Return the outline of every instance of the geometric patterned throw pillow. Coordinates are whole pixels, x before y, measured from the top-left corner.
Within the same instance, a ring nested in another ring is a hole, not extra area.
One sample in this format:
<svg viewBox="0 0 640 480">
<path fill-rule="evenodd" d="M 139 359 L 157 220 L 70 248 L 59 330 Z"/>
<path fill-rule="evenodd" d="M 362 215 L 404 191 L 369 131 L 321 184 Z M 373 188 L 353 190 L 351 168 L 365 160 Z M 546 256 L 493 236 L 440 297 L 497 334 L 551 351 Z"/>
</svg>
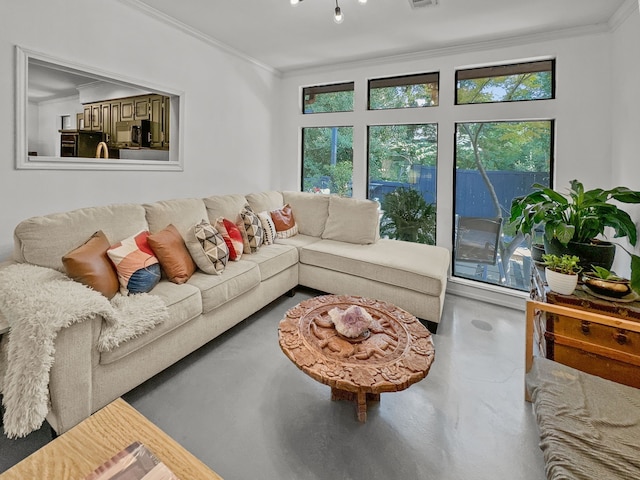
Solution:
<svg viewBox="0 0 640 480">
<path fill-rule="evenodd" d="M 262 244 L 264 232 L 262 225 L 262 223 L 257 214 L 253 212 L 249 205 L 246 205 L 240 213 L 246 234 L 245 253 L 256 253 Z M 246 251 L 247 243 L 249 248 L 249 252 Z"/>
<path fill-rule="evenodd" d="M 268 211 L 264 211 L 257 214 L 261 222 L 264 232 L 263 240 L 265 245 L 270 245 L 274 243 L 276 236 L 276 229 L 272 219 Z"/>
<path fill-rule="evenodd" d="M 210 224 L 204 220 L 190 228 L 186 235 L 185 242 L 189 251 L 197 266 L 206 273 L 220 275 L 224 270 L 229 258 L 229 249 L 222 235 Z"/>
<path fill-rule="evenodd" d="M 130 237 L 129 237 L 110 247 L 107 251 L 109 257 L 116 267 L 120 284 L 120 292 L 124 295 L 149 292 L 158 284 L 161 274 L 161 270 L 158 258 L 154 254 L 148 243 L 147 239 L 149 235 L 149 231 L 142 231 Z"/>
</svg>

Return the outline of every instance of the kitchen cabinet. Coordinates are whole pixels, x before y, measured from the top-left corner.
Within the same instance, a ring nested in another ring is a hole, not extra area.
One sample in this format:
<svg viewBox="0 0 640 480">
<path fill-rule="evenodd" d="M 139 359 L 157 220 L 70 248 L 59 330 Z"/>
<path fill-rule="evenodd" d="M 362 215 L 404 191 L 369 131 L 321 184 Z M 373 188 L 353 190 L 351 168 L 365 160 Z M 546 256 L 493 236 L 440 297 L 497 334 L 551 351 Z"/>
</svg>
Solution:
<svg viewBox="0 0 640 480">
<path fill-rule="evenodd" d="M 122 121 L 131 121 L 150 120 L 150 147 L 166 149 L 169 145 L 170 107 L 170 97 L 157 94 L 150 94 L 116 99 L 84 105 L 83 117 L 85 130 L 101 132 L 109 147 L 116 148 L 116 123 Z"/>
<path fill-rule="evenodd" d="M 128 98 L 126 99 L 122 99 L 120 105 L 121 103 L 121 107 L 120 113 L 122 121 L 128 121 L 134 119 L 134 102 L 133 98 Z"/>
<path fill-rule="evenodd" d="M 168 148 L 170 143 L 170 105 L 171 101 L 170 97 L 164 97 L 163 125 L 163 146 Z"/>
<path fill-rule="evenodd" d="M 101 109 L 99 104 L 97 105 L 91 105 L 91 124 L 90 129 L 93 131 L 100 131 L 101 127 Z"/>
<path fill-rule="evenodd" d="M 100 104 L 98 103 L 96 104 L 88 104 L 84 106 L 84 126 L 85 130 L 100 131 L 101 127 L 101 111 Z"/>
<path fill-rule="evenodd" d="M 106 142 L 109 142 L 112 131 L 111 130 L 111 103 L 104 103 L 100 105 L 101 116 L 100 127 L 100 131 L 104 134 L 103 136 Z"/>
<path fill-rule="evenodd" d="M 136 97 L 134 100 L 134 120 L 150 120 L 150 108 L 149 101 L 150 103 L 150 98 L 146 96 L 142 97 Z"/>
<path fill-rule="evenodd" d="M 109 139 L 108 144 L 110 147 L 115 146 L 116 140 L 116 123 L 121 121 L 120 109 L 121 109 L 121 102 L 110 102 L 111 113 L 109 131 Z"/>
<path fill-rule="evenodd" d="M 150 144 L 151 148 L 163 147 L 163 129 L 164 117 L 163 113 L 164 105 L 163 97 L 158 95 L 149 96 L 150 126 Z"/>
</svg>

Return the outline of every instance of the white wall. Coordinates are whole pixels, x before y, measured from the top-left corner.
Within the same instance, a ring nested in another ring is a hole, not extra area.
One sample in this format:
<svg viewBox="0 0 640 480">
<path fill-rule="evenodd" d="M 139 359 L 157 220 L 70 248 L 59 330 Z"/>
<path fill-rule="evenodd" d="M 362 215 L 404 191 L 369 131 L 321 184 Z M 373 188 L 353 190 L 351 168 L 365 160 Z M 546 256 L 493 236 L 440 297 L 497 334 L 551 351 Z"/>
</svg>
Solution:
<svg viewBox="0 0 640 480">
<path fill-rule="evenodd" d="M 638 81 L 640 77 L 640 14 L 637 9 L 616 30 L 612 36 L 612 69 L 613 111 L 611 127 L 612 131 L 612 147 L 610 156 L 602 160 L 606 163 L 611 163 L 614 174 L 613 183 L 617 185 L 623 185 L 635 190 L 640 190 L 640 87 Z M 630 257 L 618 249 L 614 268 L 618 274 L 628 275 Z M 630 213 L 637 225 L 640 218 L 640 206 L 623 205 L 624 210 Z M 627 242 L 619 241 L 627 248 L 632 249 Z M 634 251 L 640 254 L 640 241 Z"/>
<path fill-rule="evenodd" d="M 300 183 L 300 126 L 354 125 L 354 195 L 363 199 L 366 195 L 366 126 L 387 121 L 438 123 L 438 244 L 450 248 L 453 214 L 453 171 L 454 123 L 462 121 L 477 121 L 497 117 L 504 119 L 556 119 L 555 156 L 555 186 L 562 187 L 576 177 L 588 187 L 609 186 L 612 181 L 611 163 L 607 162 L 611 152 L 611 32 L 595 30 L 588 34 L 526 44 L 477 49 L 464 52 L 446 51 L 439 55 L 429 54 L 348 65 L 285 74 L 282 84 L 282 100 L 281 165 L 283 188 L 297 189 Z M 500 104 L 454 106 L 454 71 L 459 67 L 556 57 L 557 100 Z M 432 108 L 398 110 L 390 112 L 366 111 L 366 83 L 370 78 L 433 71 L 440 71 L 440 106 Z M 355 81 L 354 112 L 308 115 L 300 114 L 301 90 L 303 86 L 344 81 Z"/>
<path fill-rule="evenodd" d="M 0 18 L 0 126 L 0 210 L 0 260 L 5 259 L 13 249 L 13 229 L 18 222 L 30 216 L 116 202 L 148 202 L 169 198 L 205 196 L 218 193 L 245 192 L 264 190 L 277 183 L 278 172 L 272 170 L 275 120 L 273 114 L 278 104 L 276 87 L 279 80 L 274 73 L 253 63 L 243 60 L 154 19 L 119 1 L 81 0 L 22 0 L 18 2 L 3 2 Z M 15 170 L 15 45 L 110 72 L 185 92 L 184 141 L 184 172 L 50 171 Z"/>
<path fill-rule="evenodd" d="M 38 121 L 38 131 L 42 133 L 38 137 L 36 144 L 31 143 L 31 137 L 28 146 L 28 150 L 37 152 L 39 156 L 60 156 L 60 143 L 61 115 L 69 115 L 71 118 L 71 129 L 76 128 L 76 113 L 83 113 L 83 108 L 77 95 L 74 97 L 69 97 L 61 99 L 40 102 L 37 109 Z"/>
</svg>

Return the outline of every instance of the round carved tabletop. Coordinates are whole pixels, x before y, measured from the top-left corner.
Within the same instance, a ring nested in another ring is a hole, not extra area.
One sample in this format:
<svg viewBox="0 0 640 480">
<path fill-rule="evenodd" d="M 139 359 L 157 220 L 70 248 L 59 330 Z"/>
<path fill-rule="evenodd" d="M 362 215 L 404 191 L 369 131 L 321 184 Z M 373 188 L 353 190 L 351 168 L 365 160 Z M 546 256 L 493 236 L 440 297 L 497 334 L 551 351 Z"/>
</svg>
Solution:
<svg viewBox="0 0 640 480">
<path fill-rule="evenodd" d="M 356 401 L 358 405 L 358 419 L 366 422 L 366 400 L 379 400 L 379 393 L 400 391 L 421 380 L 427 375 L 434 359 L 435 351 L 430 332 L 413 315 L 389 303 L 357 296 L 337 295 L 325 295 L 306 300 L 289 310 L 279 324 L 279 342 L 282 350 L 299 368 L 316 380 L 332 387 L 332 399 L 347 399 Z M 368 334 L 356 339 L 349 339 L 338 334 L 328 312 L 336 307 L 344 310 L 355 304 L 365 309 L 373 318 Z"/>
</svg>

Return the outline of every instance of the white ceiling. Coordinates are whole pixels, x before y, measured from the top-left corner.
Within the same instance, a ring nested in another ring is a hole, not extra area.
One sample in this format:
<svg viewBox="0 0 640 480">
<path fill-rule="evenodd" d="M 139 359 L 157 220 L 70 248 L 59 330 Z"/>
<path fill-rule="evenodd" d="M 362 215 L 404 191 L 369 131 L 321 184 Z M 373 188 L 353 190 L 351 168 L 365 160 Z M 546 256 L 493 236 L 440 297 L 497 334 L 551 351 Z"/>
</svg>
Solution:
<svg viewBox="0 0 640 480">
<path fill-rule="evenodd" d="M 412 8 L 409 0 L 370 0 L 363 6 L 356 0 L 338 0 L 344 16 L 343 24 L 338 25 L 333 22 L 334 0 L 305 0 L 293 7 L 288 0 L 121 0 L 215 42 L 222 44 L 276 70 L 283 72 L 315 66 L 417 52 L 492 40 L 501 40 L 523 35 L 608 24 L 622 5 L 638 7 L 636 0 L 442 0 L 435 6 Z"/>
<path fill-rule="evenodd" d="M 283 72 L 316 66 L 426 51 L 448 47 L 469 45 L 479 41 L 502 40 L 524 35 L 600 25 L 606 27 L 618 13 L 637 8 L 637 0 L 439 0 L 439 5 L 412 9 L 408 0 L 370 0 L 363 6 L 356 0 L 338 0 L 345 18 L 340 26 L 333 22 L 334 0 L 304 0 L 294 8 L 288 0 L 144 0 L 120 0 L 145 12 L 278 71 Z M 51 70 L 49 65 L 29 65 L 29 101 L 38 102 L 77 94 L 77 86 L 97 80 L 81 72 L 71 72 L 67 69 Z"/>
</svg>

